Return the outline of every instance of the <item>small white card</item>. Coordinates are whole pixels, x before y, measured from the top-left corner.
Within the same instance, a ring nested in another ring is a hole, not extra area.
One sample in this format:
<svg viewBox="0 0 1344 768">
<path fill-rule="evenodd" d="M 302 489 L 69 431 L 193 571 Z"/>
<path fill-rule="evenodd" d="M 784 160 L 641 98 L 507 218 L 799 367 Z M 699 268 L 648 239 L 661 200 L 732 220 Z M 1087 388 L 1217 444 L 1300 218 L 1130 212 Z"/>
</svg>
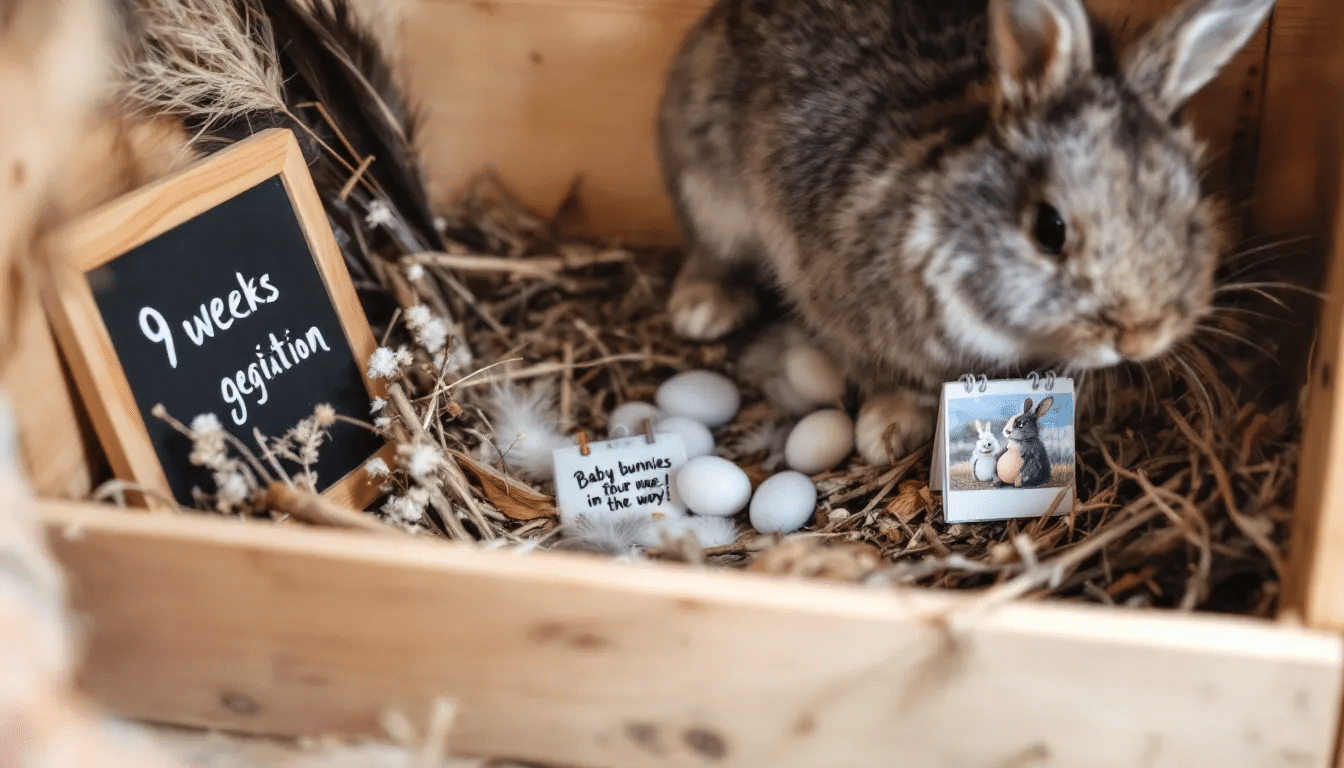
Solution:
<svg viewBox="0 0 1344 768">
<path fill-rule="evenodd" d="M 930 488 L 942 492 L 945 522 L 958 523 L 1041 516 L 1047 513 L 1063 491 L 1064 495 L 1055 509 L 1056 514 L 1068 513 L 1076 496 L 1074 382 L 1070 379 L 1052 377 L 1006 380 L 970 379 L 945 383 L 940 401 Z"/>
<path fill-rule="evenodd" d="M 588 443 L 589 454 L 585 456 L 580 446 L 570 446 L 553 451 L 557 504 L 563 520 L 570 520 L 581 514 L 617 514 L 636 510 L 685 512 L 685 508 L 671 481 L 674 471 L 688 460 L 684 441 L 677 434 L 657 433 L 652 443 L 642 434 L 626 438 Z"/>
</svg>

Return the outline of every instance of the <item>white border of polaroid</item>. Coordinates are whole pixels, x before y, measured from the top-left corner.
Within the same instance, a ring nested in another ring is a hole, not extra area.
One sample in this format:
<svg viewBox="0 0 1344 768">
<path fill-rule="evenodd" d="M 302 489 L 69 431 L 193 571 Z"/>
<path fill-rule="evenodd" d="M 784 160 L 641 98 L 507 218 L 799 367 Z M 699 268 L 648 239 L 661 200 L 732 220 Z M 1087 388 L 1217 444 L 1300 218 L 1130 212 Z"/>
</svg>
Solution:
<svg viewBox="0 0 1344 768">
<path fill-rule="evenodd" d="M 948 524 L 1043 516 L 1063 493 L 1054 514 L 1068 513 L 1076 497 L 1075 389 L 1073 379 L 1051 376 L 996 381 L 968 376 L 944 384 L 939 406 L 930 488 L 943 494 L 944 519 Z M 1034 413 L 1046 398 L 1054 397 L 1049 410 L 1040 417 L 1051 424 L 1050 432 L 1040 438 L 1051 455 L 1052 474 L 1043 486 L 1024 488 L 1001 482 L 999 460 L 1011 447 L 1003 430 L 1008 419 L 1007 406 L 1012 405 L 1012 414 L 1019 414 L 1026 399 L 1031 398 Z M 968 440 L 966 428 L 975 420 L 967 416 L 950 425 L 953 411 L 965 415 L 967 400 L 974 406 L 984 405 L 985 413 L 978 418 L 991 424 L 987 431 L 999 442 L 990 465 L 980 464 L 981 470 L 992 466 L 991 480 L 976 472 L 975 452 L 987 449 L 986 440 Z M 1067 407 L 1061 408 L 1061 398 L 1067 398 Z M 1015 406 L 1008 402 L 1010 396 L 1017 399 Z M 969 464 L 966 444 L 971 443 Z M 1067 472 L 1067 481 L 1058 476 Z"/>
</svg>

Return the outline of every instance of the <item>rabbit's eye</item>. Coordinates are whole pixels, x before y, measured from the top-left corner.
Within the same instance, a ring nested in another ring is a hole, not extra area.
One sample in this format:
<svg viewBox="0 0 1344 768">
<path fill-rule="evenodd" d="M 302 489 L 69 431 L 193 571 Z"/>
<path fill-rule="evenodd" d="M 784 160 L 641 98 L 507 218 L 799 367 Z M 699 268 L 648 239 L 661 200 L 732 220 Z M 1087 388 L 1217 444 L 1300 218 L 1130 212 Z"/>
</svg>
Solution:
<svg viewBox="0 0 1344 768">
<path fill-rule="evenodd" d="M 1038 205 L 1034 226 L 1034 236 L 1040 248 L 1047 253 L 1058 256 L 1063 250 L 1066 240 L 1067 233 L 1066 226 L 1058 210 L 1048 203 L 1042 203 Z"/>
</svg>

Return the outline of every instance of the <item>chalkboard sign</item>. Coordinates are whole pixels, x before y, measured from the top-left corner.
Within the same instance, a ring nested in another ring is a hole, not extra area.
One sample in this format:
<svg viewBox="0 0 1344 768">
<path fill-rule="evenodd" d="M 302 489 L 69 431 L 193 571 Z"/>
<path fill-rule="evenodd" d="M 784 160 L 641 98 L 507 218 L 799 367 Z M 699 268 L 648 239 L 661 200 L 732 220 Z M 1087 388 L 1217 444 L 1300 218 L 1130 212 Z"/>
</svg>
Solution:
<svg viewBox="0 0 1344 768">
<path fill-rule="evenodd" d="M 170 493 L 181 503 L 190 503 L 192 486 L 212 489 L 209 471 L 189 463 L 190 441 L 151 413 L 157 403 L 183 422 L 208 412 L 247 445 L 255 446 L 254 431 L 277 438 L 324 403 L 349 416 L 367 420 L 370 399 L 383 393 L 362 371 L 375 345 L 293 134 L 276 129 L 253 137 L 171 178 L 115 202 L 76 224 L 56 241 L 69 264 L 51 293 L 53 323 L 113 468 L 123 478 Z M 338 421 L 320 450 L 316 469 L 319 491 L 358 508 L 372 500 L 377 487 L 360 467 L 387 445 L 367 429 Z"/>
</svg>

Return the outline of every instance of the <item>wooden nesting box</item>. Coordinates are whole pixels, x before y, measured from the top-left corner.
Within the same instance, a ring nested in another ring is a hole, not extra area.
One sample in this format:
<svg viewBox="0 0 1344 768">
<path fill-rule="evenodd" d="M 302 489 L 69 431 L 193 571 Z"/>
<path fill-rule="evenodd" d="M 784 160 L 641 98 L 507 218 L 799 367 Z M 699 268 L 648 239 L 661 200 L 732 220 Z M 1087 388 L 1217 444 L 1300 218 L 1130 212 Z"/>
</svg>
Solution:
<svg viewBox="0 0 1344 768">
<path fill-rule="evenodd" d="M 983 605 L 968 596 L 912 590 L 884 591 L 554 554 L 518 556 L 446 545 L 206 518 L 154 516 L 54 500 L 44 504 L 53 546 L 70 573 L 73 598 L 89 632 L 86 690 L 121 714 L 144 719 L 268 734 L 378 734 L 383 711 L 396 708 L 422 724 L 438 696 L 461 705 L 452 743 L 458 751 L 587 766 L 1015 766 L 1309 768 L 1335 765 L 1344 676 L 1344 422 L 1338 397 L 1344 258 L 1335 256 L 1321 341 L 1315 352 L 1300 498 L 1284 618 L 1278 621 L 1044 604 Z M 539 210 L 553 207 L 581 173 L 585 229 L 635 240 L 670 240 L 674 235 L 653 152 L 652 117 L 664 69 L 683 31 L 707 5 L 700 0 L 410 0 L 401 26 L 406 68 L 430 118 L 425 142 L 439 194 L 450 195 L 474 172 L 492 165 Z M 1331 236 L 1344 222 L 1337 210 L 1337 105 L 1344 104 L 1344 5 L 1335 0 L 1281 0 L 1271 23 L 1194 105 L 1199 126 L 1221 158 L 1214 173 L 1249 209 L 1252 231 Z M 1170 0 L 1095 0 L 1094 10 L 1131 26 L 1175 4 Z"/>
</svg>

